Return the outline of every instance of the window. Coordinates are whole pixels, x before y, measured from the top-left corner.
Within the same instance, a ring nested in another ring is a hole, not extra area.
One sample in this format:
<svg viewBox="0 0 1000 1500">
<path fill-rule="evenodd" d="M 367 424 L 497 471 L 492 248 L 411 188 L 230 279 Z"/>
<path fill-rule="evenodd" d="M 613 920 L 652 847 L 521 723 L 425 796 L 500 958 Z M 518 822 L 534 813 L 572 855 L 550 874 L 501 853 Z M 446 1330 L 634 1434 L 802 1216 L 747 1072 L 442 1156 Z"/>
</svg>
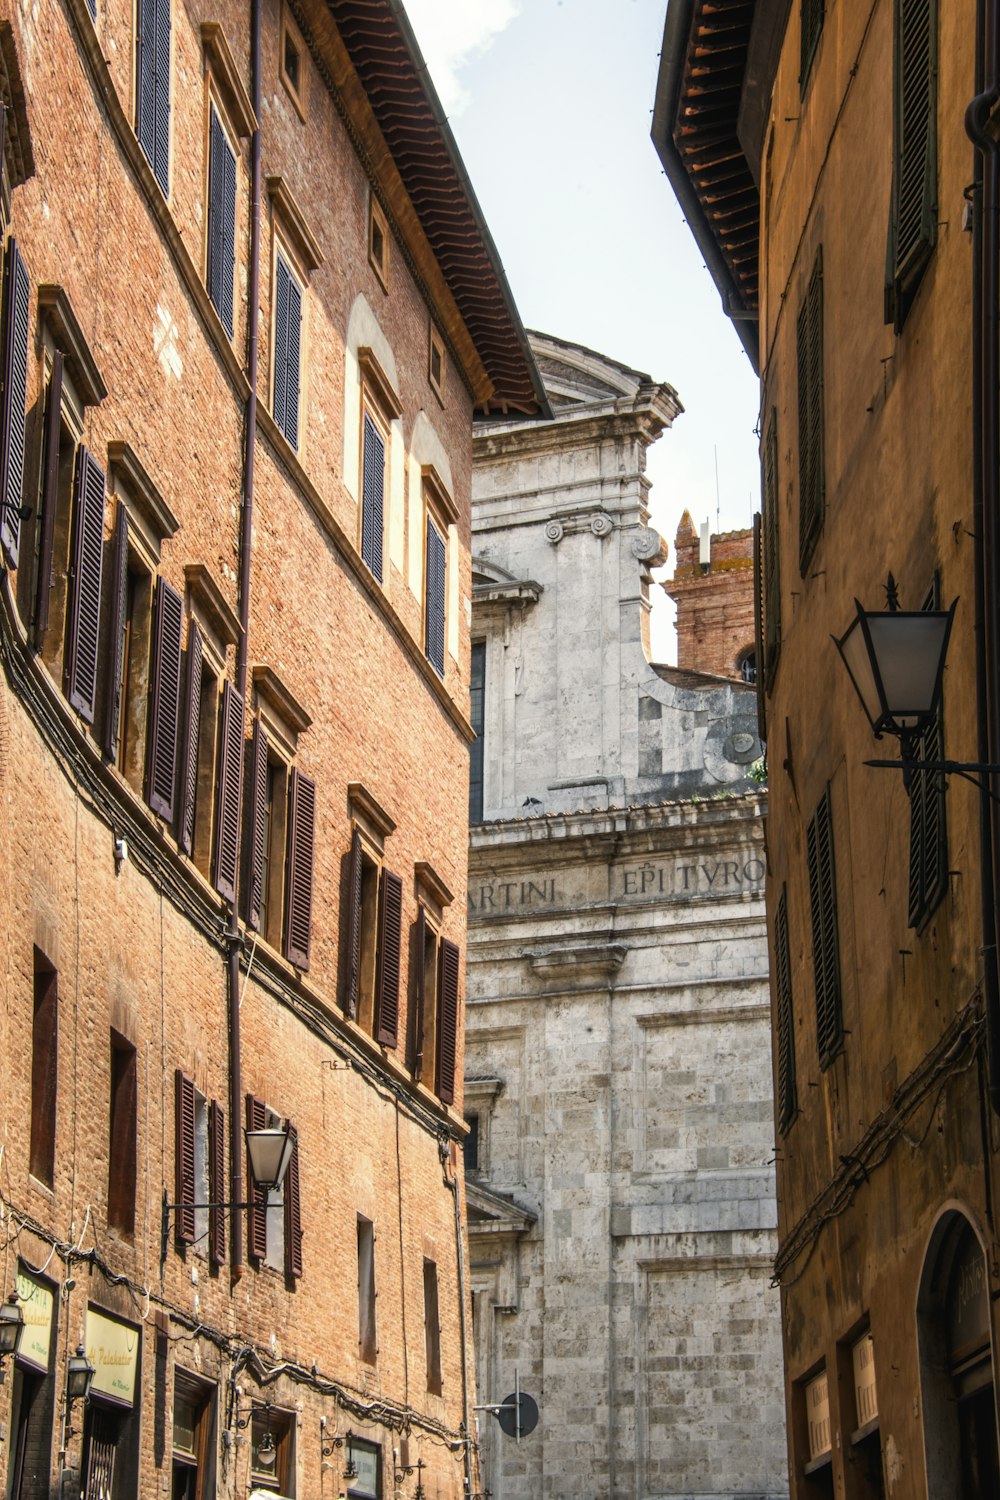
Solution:
<svg viewBox="0 0 1000 1500">
<path fill-rule="evenodd" d="M 56 1124 L 58 1035 L 58 977 L 56 971 L 36 946 L 34 950 L 34 986 L 32 1040 L 30 1171 L 36 1179 L 51 1188 L 54 1182 L 54 1159 Z"/>
<path fill-rule="evenodd" d="M 175 1200 L 178 1206 L 173 1217 L 178 1245 L 192 1245 L 199 1255 L 207 1254 L 215 1265 L 221 1264 L 225 1256 L 225 1218 L 223 1209 L 209 1208 L 205 1205 L 222 1203 L 226 1198 L 224 1135 L 224 1112 L 217 1102 L 208 1100 L 195 1087 L 194 1083 L 178 1069 L 175 1075 L 175 1099 L 176 1163 Z"/>
<path fill-rule="evenodd" d="M 129 1237 L 134 1233 L 135 1219 L 137 1126 L 137 1075 L 136 1052 L 133 1045 L 113 1030 L 111 1034 L 109 1163 L 107 1223 Z"/>
<path fill-rule="evenodd" d="M 355 1477 L 351 1482 L 348 1491 L 349 1500 L 381 1500 L 382 1492 L 381 1478 L 382 1456 L 380 1447 L 349 1434 L 347 1442 L 347 1457 L 355 1472 Z"/>
<path fill-rule="evenodd" d="M 842 1047 L 843 1031 L 836 885 L 830 788 L 828 784 L 807 830 L 807 852 L 812 928 L 817 1027 L 817 1043 L 820 1066 L 826 1068 Z"/>
<path fill-rule="evenodd" d="M 221 751 L 222 716 L 220 710 L 228 649 L 239 637 L 239 622 L 204 563 L 185 566 L 187 618 L 186 664 L 181 671 L 181 690 L 178 720 L 179 766 L 175 829 L 179 848 L 191 858 L 205 877 L 213 878 L 213 842 L 220 811 L 216 804 L 216 771 Z M 242 745 L 242 719 L 231 703 L 229 758 L 226 763 L 228 770 Z M 226 778 L 226 816 L 234 817 L 232 786 Z M 233 842 L 226 826 L 226 848 L 231 852 Z"/>
<path fill-rule="evenodd" d="M 780 651 L 781 637 L 781 615 L 779 553 L 779 518 L 777 424 L 776 411 L 772 409 L 765 436 L 762 464 L 762 523 L 763 665 L 764 685 L 768 694 L 772 690 Z"/>
<path fill-rule="evenodd" d="M 804 94 L 813 59 L 823 27 L 825 12 L 825 0 L 800 0 L 801 37 L 800 42 L 800 91 Z"/>
<path fill-rule="evenodd" d="M 825 497 L 822 334 L 823 330 L 823 291 L 822 250 L 816 256 L 805 297 L 799 311 L 797 322 L 798 450 L 799 466 L 800 534 L 800 570 L 804 575 L 823 525 Z"/>
<path fill-rule="evenodd" d="M 402 880 L 382 865 L 382 841 L 396 826 L 369 795 L 355 782 L 349 788 L 355 820 L 347 871 L 346 975 L 345 1008 L 348 1015 L 386 1047 L 395 1048 L 398 1041 L 402 920 Z"/>
<path fill-rule="evenodd" d="M 894 0 L 894 147 L 886 273 L 885 319 L 900 333 L 935 245 L 938 216 L 936 154 L 938 0 Z"/>
<path fill-rule="evenodd" d="M 293 449 L 297 452 L 299 445 L 299 416 L 301 335 L 303 290 L 286 257 L 279 248 L 275 256 L 274 315 L 272 341 L 272 408 L 275 422 Z"/>
<path fill-rule="evenodd" d="M 429 513 L 426 520 L 425 588 L 425 649 L 427 657 L 440 675 L 444 676 L 445 630 L 446 541 L 433 517 Z"/>
<path fill-rule="evenodd" d="M 375 1238 L 373 1222 L 359 1214 L 357 1218 L 359 1336 L 359 1351 L 361 1359 L 370 1364 L 375 1364 L 377 1355 L 376 1326 L 376 1297 L 374 1256 Z"/>
<path fill-rule="evenodd" d="M 215 1477 L 215 1439 L 216 1405 L 214 1386 L 176 1367 L 174 1379 L 172 1447 L 172 1483 L 171 1500 L 214 1500 L 216 1492 Z"/>
<path fill-rule="evenodd" d="M 909 789 L 910 815 L 909 902 L 908 921 L 911 928 L 922 931 L 945 894 L 948 884 L 946 806 L 946 779 L 943 773 L 916 769 L 910 772 Z M 943 757 L 943 723 L 940 698 L 935 720 L 925 731 L 917 743 L 915 757 L 918 762 L 940 762 Z M 923 602 L 923 609 L 940 609 L 938 583 L 937 579 Z"/>
<path fill-rule="evenodd" d="M 440 936 L 431 913 L 421 904 L 418 909 L 416 944 L 417 966 L 417 993 L 415 1018 L 417 1034 L 417 1048 L 413 1071 L 416 1077 L 430 1084 L 443 1103 L 453 1103 L 455 1095 L 455 1076 L 457 1055 L 459 950 L 455 944 Z"/>
<path fill-rule="evenodd" d="M 389 266 L 389 234 L 386 216 L 374 194 L 369 193 L 368 242 L 368 259 L 384 291 L 388 292 Z"/>
<path fill-rule="evenodd" d="M 429 1393 L 441 1395 L 442 1384 L 437 1265 L 434 1260 L 424 1257 L 423 1265 L 424 1313 L 425 1347 L 427 1388 Z"/>
<path fill-rule="evenodd" d="M 137 0 L 136 132 L 141 146 L 165 197 L 169 195 L 170 80 L 171 26 L 170 0 Z"/>
<path fill-rule="evenodd" d="M 301 1205 L 300 1201 L 298 1136 L 294 1126 L 287 1122 L 293 1139 L 292 1155 L 282 1185 L 266 1194 L 255 1184 L 247 1157 L 248 1195 L 252 1201 L 248 1213 L 248 1254 L 257 1261 L 284 1273 L 287 1279 L 296 1280 L 303 1274 Z M 281 1117 L 263 1102 L 249 1094 L 246 1098 L 246 1126 L 249 1130 L 281 1127 Z"/>
<path fill-rule="evenodd" d="M 235 260 L 235 228 L 237 177 L 237 157 L 218 112 L 213 103 L 210 108 L 209 143 L 209 180 L 207 230 L 207 284 L 210 297 L 230 340 L 234 333 L 233 303 Z"/>
<path fill-rule="evenodd" d="M 2 347 L 0 353 L 0 502 L 0 544 L 11 566 L 16 567 L 18 562 L 25 454 L 27 375 L 29 327 L 29 278 L 15 239 L 11 237 L 8 242 L 4 265 L 2 324 Z"/>
<path fill-rule="evenodd" d="M 284 6 L 282 12 L 282 24 L 279 59 L 279 76 L 300 118 L 304 122 L 306 118 L 308 73 L 306 67 L 304 42 L 289 12 L 288 7 Z"/>
<path fill-rule="evenodd" d="M 755 651 L 751 649 L 741 653 L 737 663 L 737 667 L 741 680 L 748 685 L 756 684 L 757 677 L 757 661 Z"/>
<path fill-rule="evenodd" d="M 775 917 L 774 940 L 774 963 L 776 1007 L 778 1127 L 782 1134 L 790 1127 L 797 1111 L 794 1030 L 786 890 L 783 886 Z"/>
<path fill-rule="evenodd" d="M 445 349 L 443 341 L 434 324 L 429 322 L 428 379 L 433 391 L 443 406 L 444 402 L 444 382 L 446 363 Z"/>
<path fill-rule="evenodd" d="M 479 1133 L 480 1117 L 478 1112 L 468 1110 L 465 1115 L 466 1123 L 469 1128 L 463 1142 L 463 1160 L 466 1173 L 477 1172 L 479 1167 Z"/>
<path fill-rule="evenodd" d="M 484 745 L 486 666 L 486 641 L 473 642 L 471 655 L 470 704 L 471 724 L 476 736 L 470 747 L 469 819 L 472 824 L 483 821 L 484 801 Z"/>
<path fill-rule="evenodd" d="M 248 790 L 244 836 L 244 911 L 246 923 L 301 970 L 308 969 L 310 955 L 316 784 L 289 761 L 296 754 L 299 734 L 310 726 L 311 720 L 269 667 L 255 666 L 252 673 L 257 712 L 247 755 Z"/>
<path fill-rule="evenodd" d="M 294 1498 L 295 1469 L 294 1460 L 294 1422 L 292 1413 L 276 1410 L 268 1404 L 254 1409 L 251 1430 L 251 1488 Z"/>
</svg>

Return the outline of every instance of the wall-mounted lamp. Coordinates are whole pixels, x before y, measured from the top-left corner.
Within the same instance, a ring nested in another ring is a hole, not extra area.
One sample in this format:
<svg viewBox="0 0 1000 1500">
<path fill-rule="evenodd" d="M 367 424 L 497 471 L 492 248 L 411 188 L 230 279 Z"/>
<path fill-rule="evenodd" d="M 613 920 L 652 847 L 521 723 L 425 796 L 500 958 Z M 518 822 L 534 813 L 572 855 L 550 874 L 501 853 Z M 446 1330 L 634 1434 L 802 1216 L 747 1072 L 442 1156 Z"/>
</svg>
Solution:
<svg viewBox="0 0 1000 1500">
<path fill-rule="evenodd" d="M 294 1147 L 294 1135 L 287 1125 L 283 1128 L 277 1127 L 244 1131 L 252 1175 L 257 1188 L 266 1194 L 276 1190 L 284 1180 Z M 169 1237 L 169 1214 L 177 1208 L 196 1209 L 226 1209 L 239 1210 L 260 1206 L 253 1201 L 182 1204 L 168 1202 L 168 1195 L 164 1189 L 162 1208 L 161 1233 L 161 1265 L 165 1262 Z"/>
<path fill-rule="evenodd" d="M 78 1400 L 87 1403 L 91 1387 L 96 1372 L 95 1367 L 88 1358 L 83 1344 L 79 1344 L 67 1363 L 66 1400 L 68 1410 Z"/>
<path fill-rule="evenodd" d="M 25 1322 L 18 1295 L 15 1289 L 0 1307 L 0 1381 L 3 1377 L 3 1371 L 6 1358 L 16 1356 L 24 1330 Z"/>
<path fill-rule="evenodd" d="M 349 1432 L 345 1435 L 327 1435 L 326 1430 L 327 1420 L 325 1416 L 320 1416 L 321 1460 L 329 1459 L 333 1457 L 336 1450 L 343 1448 L 347 1443 L 347 1458 L 346 1463 L 341 1472 L 342 1480 L 351 1481 L 359 1476 L 351 1454 L 350 1445 L 353 1434 Z"/>
<path fill-rule="evenodd" d="M 413 1493 L 412 1500 L 425 1500 L 425 1493 L 422 1486 L 422 1472 L 426 1466 L 422 1458 L 418 1459 L 416 1463 L 400 1466 L 398 1450 L 394 1450 L 393 1456 L 394 1462 L 394 1488 L 398 1488 L 402 1481 L 416 1472 L 418 1476 L 418 1483 Z"/>
</svg>

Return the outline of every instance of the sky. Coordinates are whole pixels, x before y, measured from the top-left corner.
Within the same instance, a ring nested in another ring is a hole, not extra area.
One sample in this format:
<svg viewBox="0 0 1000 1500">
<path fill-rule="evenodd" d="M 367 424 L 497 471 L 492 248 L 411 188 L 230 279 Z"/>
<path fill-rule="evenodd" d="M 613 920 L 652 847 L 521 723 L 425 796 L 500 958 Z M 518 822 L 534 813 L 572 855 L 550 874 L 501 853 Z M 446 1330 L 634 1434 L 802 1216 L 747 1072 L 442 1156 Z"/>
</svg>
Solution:
<svg viewBox="0 0 1000 1500">
<path fill-rule="evenodd" d="M 673 570 L 673 539 L 683 510 L 717 530 L 717 507 L 722 530 L 748 526 L 759 503 L 758 383 L 660 165 L 649 134 L 667 0 L 405 0 L 406 8 L 500 255 L 524 325 L 592 348 L 675 386 L 685 411 L 649 452 L 652 521 L 671 546 L 664 577 Z M 661 659 L 673 659 L 672 605 L 655 589 L 654 650 Z"/>
</svg>

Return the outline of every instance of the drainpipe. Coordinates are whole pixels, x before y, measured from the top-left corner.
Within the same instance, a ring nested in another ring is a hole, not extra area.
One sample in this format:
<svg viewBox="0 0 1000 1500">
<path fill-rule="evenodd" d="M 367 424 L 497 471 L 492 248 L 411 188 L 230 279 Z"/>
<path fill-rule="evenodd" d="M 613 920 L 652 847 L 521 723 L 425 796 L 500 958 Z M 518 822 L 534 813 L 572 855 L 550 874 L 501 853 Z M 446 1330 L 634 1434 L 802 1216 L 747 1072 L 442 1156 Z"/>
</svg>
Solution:
<svg viewBox="0 0 1000 1500">
<path fill-rule="evenodd" d="M 468 1362 L 469 1348 L 466 1301 L 467 1296 L 466 1273 L 462 1228 L 460 1196 L 457 1176 L 449 1173 L 450 1144 L 447 1135 L 439 1138 L 439 1153 L 445 1185 L 453 1195 L 454 1207 L 459 1299 L 464 1445 L 464 1496 L 471 1496 L 473 1492 L 472 1477 L 472 1437 L 468 1381 Z"/>
<path fill-rule="evenodd" d="M 260 112 L 261 108 L 261 0 L 251 0 L 251 102 L 256 124 L 251 137 L 251 228 L 248 303 L 248 341 L 247 374 L 249 386 L 245 418 L 243 503 L 242 507 L 239 574 L 239 633 L 236 652 L 236 689 L 244 703 L 246 695 L 257 408 L 260 243 L 261 168 Z M 243 944 L 239 926 L 239 864 L 237 860 L 234 898 L 230 911 L 227 937 L 230 1062 L 230 1201 L 234 1204 L 242 1203 L 242 1087 L 240 1033 L 240 955 Z M 241 1212 L 234 1208 L 231 1219 L 231 1276 L 236 1281 L 243 1273 L 243 1224 Z"/>
<path fill-rule="evenodd" d="M 965 129 L 976 147 L 973 184 L 972 375 L 973 519 L 975 570 L 975 634 L 977 706 L 977 752 L 980 763 L 996 763 L 1000 755 L 1000 698 L 996 687 L 1000 658 L 1000 446 L 998 439 L 998 401 L 1000 397 L 998 326 L 998 213 L 1000 209 L 1000 161 L 997 143 L 987 129 L 988 115 L 1000 96 L 996 55 L 1000 24 L 999 0 L 977 0 L 975 95 L 966 112 Z M 1000 989 L 998 969 L 996 894 L 1000 877 L 1000 821 L 997 802 L 985 792 L 980 799 L 980 823 L 984 985 L 990 1105 L 1000 1114 Z M 986 784 L 997 793 L 997 778 L 990 775 Z"/>
</svg>

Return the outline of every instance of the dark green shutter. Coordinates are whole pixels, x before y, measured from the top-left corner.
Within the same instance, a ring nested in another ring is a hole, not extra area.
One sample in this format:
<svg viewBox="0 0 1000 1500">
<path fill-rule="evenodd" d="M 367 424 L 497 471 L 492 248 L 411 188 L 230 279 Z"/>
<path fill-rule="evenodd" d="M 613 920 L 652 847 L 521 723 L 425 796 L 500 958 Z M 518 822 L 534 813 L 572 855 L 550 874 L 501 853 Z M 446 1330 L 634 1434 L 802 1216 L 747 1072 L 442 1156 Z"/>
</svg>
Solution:
<svg viewBox="0 0 1000 1500">
<path fill-rule="evenodd" d="M 828 784 L 807 830 L 807 852 L 812 928 L 817 1027 L 817 1042 L 820 1065 L 825 1068 L 840 1050 L 843 1033 L 837 902 L 830 788 Z"/>
<path fill-rule="evenodd" d="M 445 541 L 429 516 L 426 523 L 425 629 L 427 656 L 440 675 L 444 676 L 446 553 Z"/>
<path fill-rule="evenodd" d="M 279 253 L 276 266 L 273 412 L 275 421 L 294 450 L 298 449 L 302 302 L 301 291 L 284 260 Z"/>
<path fill-rule="evenodd" d="M 774 931 L 775 996 L 776 1002 L 778 1122 L 780 1132 L 785 1133 L 797 1113 L 794 1032 L 786 890 L 784 886 L 776 912 Z"/>
<path fill-rule="evenodd" d="M 362 503 L 362 557 L 380 583 L 383 575 L 384 481 L 385 459 L 385 443 L 372 418 L 365 413 L 364 424 Z"/>
</svg>

